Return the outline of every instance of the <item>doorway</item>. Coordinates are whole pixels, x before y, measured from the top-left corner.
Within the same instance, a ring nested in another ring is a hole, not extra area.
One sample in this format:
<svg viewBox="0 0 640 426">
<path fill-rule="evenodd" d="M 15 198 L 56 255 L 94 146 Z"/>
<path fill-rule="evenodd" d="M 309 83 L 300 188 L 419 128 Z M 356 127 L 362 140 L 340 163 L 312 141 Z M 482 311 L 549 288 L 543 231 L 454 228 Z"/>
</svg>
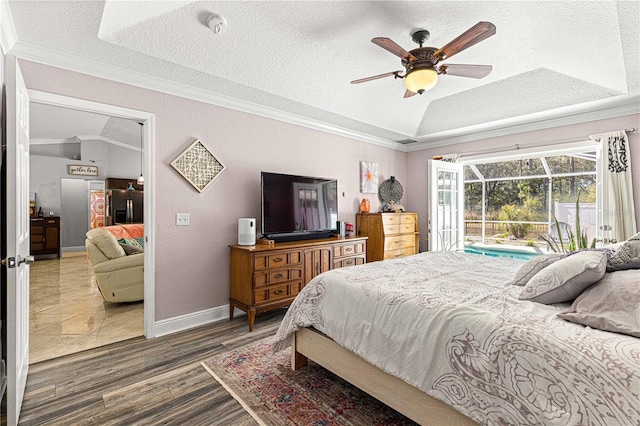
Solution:
<svg viewBox="0 0 640 426">
<path fill-rule="evenodd" d="M 153 224 L 154 208 L 153 191 L 149 190 L 153 187 L 154 181 L 152 162 L 153 155 L 154 115 L 149 113 L 133 110 L 41 92 L 29 91 L 32 105 L 51 106 L 105 116 L 109 119 L 127 120 L 134 124 L 138 135 L 137 149 L 140 154 L 135 161 L 131 160 L 132 155 L 124 156 L 130 164 L 125 164 L 134 180 L 144 169 L 144 201 L 145 205 L 143 222 L 145 223 L 144 285 L 145 301 L 141 304 L 143 312 L 139 335 L 143 334 L 148 338 L 154 337 L 154 255 L 154 229 Z M 102 163 L 95 167 L 103 171 L 104 175 L 88 179 L 66 178 L 60 179 L 60 211 L 65 213 L 66 220 L 76 221 L 88 219 L 90 213 L 86 204 L 78 209 L 71 207 L 79 201 L 63 202 L 63 197 L 75 192 L 82 186 L 82 190 L 95 187 L 95 182 L 107 177 L 109 168 L 107 163 Z M 80 264 L 87 261 L 86 256 L 78 255 L 84 248 L 84 233 L 79 237 L 71 232 L 66 235 L 62 229 L 62 238 L 72 238 L 62 245 L 66 248 L 63 253 L 63 264 L 68 258 L 70 264 Z M 126 148 L 124 143 L 112 137 L 103 136 L 100 138 L 122 148 Z M 66 231 L 73 230 L 75 225 L 67 223 Z M 96 143 L 92 141 L 92 152 L 96 152 Z M 87 136 L 81 134 L 76 137 L 81 143 L 81 138 Z M 71 145 L 66 145 L 61 150 L 69 150 Z M 40 146 L 40 150 L 53 148 Z M 82 325 L 86 328 L 90 325 L 86 322 Z M 131 312 L 130 306 L 123 305 Z M 76 159 L 83 159 L 80 154 Z M 95 165 L 95 161 L 87 164 Z M 88 162 L 92 159 L 85 157 Z M 70 161 L 71 164 L 79 161 Z M 110 343 L 106 341 L 102 344 Z"/>
</svg>

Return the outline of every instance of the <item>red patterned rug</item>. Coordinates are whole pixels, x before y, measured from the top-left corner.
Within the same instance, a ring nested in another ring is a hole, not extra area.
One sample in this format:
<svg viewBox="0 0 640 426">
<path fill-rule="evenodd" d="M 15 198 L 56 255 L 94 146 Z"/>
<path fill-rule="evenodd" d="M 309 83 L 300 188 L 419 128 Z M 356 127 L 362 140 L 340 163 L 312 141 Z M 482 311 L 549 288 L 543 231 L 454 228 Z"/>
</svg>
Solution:
<svg viewBox="0 0 640 426">
<path fill-rule="evenodd" d="M 273 354 L 271 350 L 271 337 L 204 361 L 202 364 L 222 386 L 230 392 L 254 418 L 258 423 L 266 425 L 311 425 L 318 426 L 341 425 L 416 425 L 412 421 L 314 363 L 310 362 L 308 366 L 293 372 L 290 367 L 290 349 Z"/>
</svg>

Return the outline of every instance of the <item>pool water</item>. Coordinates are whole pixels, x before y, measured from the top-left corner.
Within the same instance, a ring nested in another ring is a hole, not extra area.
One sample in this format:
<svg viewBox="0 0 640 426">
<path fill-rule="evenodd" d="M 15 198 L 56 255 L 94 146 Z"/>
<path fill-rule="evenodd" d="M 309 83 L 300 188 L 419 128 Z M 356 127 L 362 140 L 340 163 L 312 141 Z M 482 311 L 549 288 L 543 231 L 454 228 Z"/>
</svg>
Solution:
<svg viewBox="0 0 640 426">
<path fill-rule="evenodd" d="M 506 249 L 497 249 L 485 247 L 465 246 L 465 252 L 468 253 L 476 254 L 494 257 L 505 257 L 522 260 L 528 260 L 540 254 L 536 253 L 528 253 L 521 251 L 517 251 Z"/>
</svg>

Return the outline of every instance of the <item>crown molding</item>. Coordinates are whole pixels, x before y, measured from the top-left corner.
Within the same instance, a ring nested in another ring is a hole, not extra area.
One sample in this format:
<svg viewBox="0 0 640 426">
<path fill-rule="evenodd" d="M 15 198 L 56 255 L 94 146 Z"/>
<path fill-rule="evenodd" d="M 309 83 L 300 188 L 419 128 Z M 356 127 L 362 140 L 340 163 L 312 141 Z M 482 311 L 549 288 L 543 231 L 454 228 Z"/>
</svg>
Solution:
<svg viewBox="0 0 640 426">
<path fill-rule="evenodd" d="M 419 142 L 406 145 L 406 152 L 410 152 L 473 141 L 547 129 L 631 115 L 640 114 L 640 96 L 630 96 L 626 95 L 542 112 L 483 124 L 450 131 L 441 132 L 421 138 L 416 138 Z"/>
<path fill-rule="evenodd" d="M 115 140 L 102 136 L 98 136 L 96 139 L 103 141 L 103 142 L 118 146 L 127 149 L 137 152 L 142 152 L 142 151 L 141 147 L 138 147 L 134 146 Z"/>
<path fill-rule="evenodd" d="M 393 141 L 305 117 L 299 115 L 243 100 L 233 98 L 228 96 L 160 78 L 87 59 L 18 41 L 13 44 L 10 53 L 21 59 L 110 80 L 151 90 L 243 112 L 320 131 L 401 151 L 405 151 L 404 147 Z"/>
<path fill-rule="evenodd" d="M 43 138 L 29 138 L 29 145 L 46 145 L 61 144 L 65 144 L 80 143 L 82 140 L 75 140 L 72 138 L 59 139 Z"/>
<path fill-rule="evenodd" d="M 118 146 L 122 148 L 131 150 L 137 152 L 142 152 L 141 147 L 136 147 L 110 138 L 98 135 L 80 135 L 76 136 L 77 140 L 72 139 L 74 138 L 58 139 L 49 139 L 45 138 L 39 139 L 30 139 L 29 144 L 32 145 L 42 145 L 65 144 L 80 143 L 84 141 L 94 140 L 104 142 L 113 145 Z"/>
<path fill-rule="evenodd" d="M 8 54 L 17 42 L 17 37 L 13 20 L 8 2 L 8 0 L 0 0 L 0 47 L 4 54 Z"/>
<path fill-rule="evenodd" d="M 640 113 L 640 97 L 626 95 L 497 121 L 436 133 L 423 137 L 410 137 L 419 142 L 403 144 L 319 121 L 288 112 L 219 94 L 168 80 L 59 52 L 15 40 L 15 30 L 11 21 L 7 37 L 11 48 L 9 53 L 21 59 L 89 75 L 172 95 L 235 110 L 332 134 L 369 143 L 402 152 L 410 152 L 473 141 L 540 130 Z M 4 12 L 6 0 L 0 0 L 1 5 L 0 12 Z M 4 39 L 6 13 L 2 13 Z"/>
</svg>

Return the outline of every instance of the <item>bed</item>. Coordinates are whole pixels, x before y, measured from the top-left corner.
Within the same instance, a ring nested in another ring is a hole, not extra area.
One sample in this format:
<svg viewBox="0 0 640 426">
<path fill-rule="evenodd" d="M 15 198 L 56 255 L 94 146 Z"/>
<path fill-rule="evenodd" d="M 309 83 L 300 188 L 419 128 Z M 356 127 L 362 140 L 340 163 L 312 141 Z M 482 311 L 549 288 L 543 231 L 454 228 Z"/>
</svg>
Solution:
<svg viewBox="0 0 640 426">
<path fill-rule="evenodd" d="M 281 350 L 293 343 L 292 364 L 296 369 L 311 359 L 421 424 L 474 424 L 615 425 L 640 424 L 640 337 L 592 328 L 559 318 L 558 314 L 571 310 L 574 300 L 547 304 L 520 299 L 525 287 L 513 284 L 525 261 L 505 258 L 493 258 L 457 252 L 431 252 L 403 258 L 328 271 L 309 282 L 290 306 L 276 335 L 274 351 Z M 640 284 L 636 270 L 616 272 Z"/>
</svg>

